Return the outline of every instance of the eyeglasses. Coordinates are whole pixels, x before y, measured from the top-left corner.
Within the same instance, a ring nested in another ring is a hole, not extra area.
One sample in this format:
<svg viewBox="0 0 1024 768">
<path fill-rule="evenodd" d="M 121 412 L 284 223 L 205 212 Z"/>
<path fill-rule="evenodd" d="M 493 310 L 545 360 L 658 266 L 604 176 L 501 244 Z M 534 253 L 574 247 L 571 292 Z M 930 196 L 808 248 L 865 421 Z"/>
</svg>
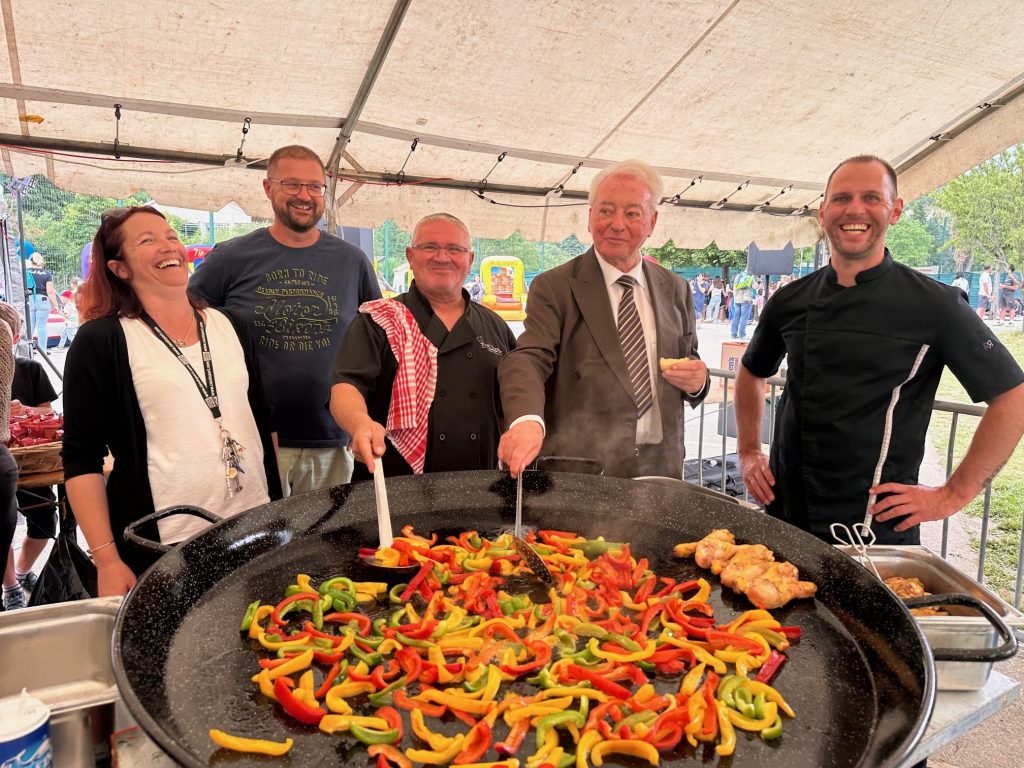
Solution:
<svg viewBox="0 0 1024 768">
<path fill-rule="evenodd" d="M 324 197 L 326 192 L 326 185 L 319 183 L 303 183 L 293 180 L 281 180 L 268 177 L 269 181 L 279 184 L 285 193 L 289 195 L 298 195 L 304 186 L 307 190 L 310 197 Z"/>
<path fill-rule="evenodd" d="M 430 256 L 437 256 L 442 249 L 451 256 L 461 256 L 470 253 L 470 249 L 462 246 L 451 244 L 442 245 L 434 243 L 412 245 L 413 250 L 418 250 Z"/>
</svg>

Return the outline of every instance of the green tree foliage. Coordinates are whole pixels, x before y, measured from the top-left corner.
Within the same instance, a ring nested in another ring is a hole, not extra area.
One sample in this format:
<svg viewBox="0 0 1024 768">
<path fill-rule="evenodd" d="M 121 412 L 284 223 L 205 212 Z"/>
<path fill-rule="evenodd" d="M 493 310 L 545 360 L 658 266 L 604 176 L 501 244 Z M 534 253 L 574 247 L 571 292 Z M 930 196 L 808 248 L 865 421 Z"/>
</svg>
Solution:
<svg viewBox="0 0 1024 768">
<path fill-rule="evenodd" d="M 894 260 L 909 266 L 918 267 L 932 264 L 933 240 L 925 223 L 914 217 L 903 216 L 895 225 L 890 226 L 887 233 L 886 244 L 890 251 Z"/>
<path fill-rule="evenodd" d="M 655 258 L 658 262 L 669 269 L 689 267 L 718 267 L 723 278 L 727 279 L 730 269 L 739 269 L 745 266 L 747 262 L 747 255 L 745 251 L 733 250 L 721 250 L 714 242 L 701 249 L 687 249 L 677 248 L 671 240 L 656 248 L 645 248 L 644 253 Z"/>
<path fill-rule="evenodd" d="M 956 249 L 972 257 L 976 268 L 979 262 L 994 264 L 998 270 L 1004 270 L 1009 262 L 1018 265 L 1024 261 L 1024 146 L 1019 145 L 1001 153 L 947 184 L 934 195 L 936 203 L 953 218 L 951 240 Z"/>
</svg>

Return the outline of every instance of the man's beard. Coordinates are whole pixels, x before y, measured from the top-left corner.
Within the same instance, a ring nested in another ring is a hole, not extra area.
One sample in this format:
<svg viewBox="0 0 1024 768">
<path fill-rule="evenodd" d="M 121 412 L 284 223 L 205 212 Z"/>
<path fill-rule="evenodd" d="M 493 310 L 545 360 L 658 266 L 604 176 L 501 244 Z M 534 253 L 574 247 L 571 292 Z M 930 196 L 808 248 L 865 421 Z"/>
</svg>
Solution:
<svg viewBox="0 0 1024 768">
<path fill-rule="evenodd" d="M 294 214 L 290 204 L 286 203 L 282 207 L 275 206 L 274 209 L 278 220 L 286 227 L 298 233 L 305 233 L 310 231 L 316 227 L 320 217 L 316 210 L 316 205 L 311 205 L 309 219 L 306 220 L 304 214 L 297 212 Z M 297 218 L 297 216 L 302 216 L 302 218 Z"/>
</svg>

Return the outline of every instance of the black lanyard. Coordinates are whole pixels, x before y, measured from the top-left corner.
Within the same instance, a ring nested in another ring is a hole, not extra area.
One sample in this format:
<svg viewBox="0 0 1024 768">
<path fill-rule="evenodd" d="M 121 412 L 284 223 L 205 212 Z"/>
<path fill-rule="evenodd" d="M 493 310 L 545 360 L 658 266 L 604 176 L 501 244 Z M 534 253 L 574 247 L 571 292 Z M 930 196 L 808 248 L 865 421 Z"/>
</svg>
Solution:
<svg viewBox="0 0 1024 768">
<path fill-rule="evenodd" d="M 144 310 L 139 317 L 150 327 L 153 332 L 175 356 L 191 375 L 201 395 L 214 418 L 219 421 L 221 417 L 212 362 L 204 321 L 198 311 L 194 309 L 193 311 L 197 326 L 200 346 L 202 355 L 205 381 L 201 379 L 182 351 L 167 335 L 160 327 Z"/>
</svg>

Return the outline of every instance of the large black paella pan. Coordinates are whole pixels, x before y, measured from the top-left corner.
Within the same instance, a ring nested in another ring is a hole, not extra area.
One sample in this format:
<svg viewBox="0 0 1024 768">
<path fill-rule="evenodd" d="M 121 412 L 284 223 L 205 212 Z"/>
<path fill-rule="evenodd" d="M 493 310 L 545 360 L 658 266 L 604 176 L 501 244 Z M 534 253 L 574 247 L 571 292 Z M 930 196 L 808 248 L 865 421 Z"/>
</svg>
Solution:
<svg viewBox="0 0 1024 768">
<path fill-rule="evenodd" d="M 917 625 L 899 601 L 858 564 L 808 534 L 759 513 L 685 487 L 573 474 L 527 472 L 524 522 L 529 526 L 575 530 L 586 536 L 631 542 L 635 556 L 647 556 L 657 572 L 676 577 L 698 572 L 692 562 L 676 562 L 670 554 L 673 543 L 701 538 L 715 527 L 729 527 L 740 542 L 763 543 L 799 567 L 803 577 L 819 584 L 816 599 L 795 602 L 773 613 L 785 624 L 800 624 L 803 633 L 776 685 L 796 710 L 796 720 L 787 720 L 782 741 L 773 745 L 740 736 L 735 756 L 719 759 L 712 752 L 685 750 L 665 760 L 678 765 L 717 761 L 723 765 L 797 768 L 900 765 L 923 734 L 934 702 L 934 664 Z M 220 752 L 206 735 L 210 727 L 279 741 L 291 735 L 296 745 L 281 764 L 370 766 L 364 747 L 353 748 L 351 740 L 292 723 L 262 697 L 251 682 L 255 655 L 237 627 L 247 603 L 281 594 L 297 573 L 309 573 L 315 580 L 339 574 L 373 578 L 355 563 L 358 548 L 376 544 L 375 512 L 372 482 L 280 500 L 219 524 L 163 557 L 139 582 L 122 607 L 114 630 L 113 649 L 116 676 L 125 702 L 145 731 L 182 765 L 269 765 L 274 760 Z M 472 529 L 491 534 L 512 524 L 515 484 L 498 472 L 468 472 L 398 478 L 388 483 L 395 526 L 413 522 L 418 532 L 447 534 Z M 744 598 L 722 592 L 716 580 L 711 598 L 722 621 L 750 607 Z"/>
</svg>

